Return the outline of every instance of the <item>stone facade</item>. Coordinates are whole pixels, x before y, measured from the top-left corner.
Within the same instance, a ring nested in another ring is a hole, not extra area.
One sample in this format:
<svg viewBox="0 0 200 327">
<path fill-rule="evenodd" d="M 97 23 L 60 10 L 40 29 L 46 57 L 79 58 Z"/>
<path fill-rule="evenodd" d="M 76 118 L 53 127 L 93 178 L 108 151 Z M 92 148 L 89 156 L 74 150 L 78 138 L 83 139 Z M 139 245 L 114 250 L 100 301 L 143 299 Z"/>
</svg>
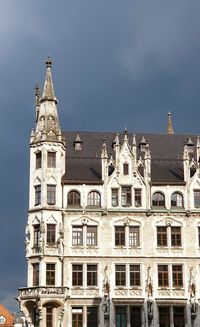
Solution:
<svg viewBox="0 0 200 327">
<path fill-rule="evenodd" d="M 199 307 L 200 289 L 198 282 L 200 278 L 200 168 L 199 164 L 200 152 L 200 144 L 198 136 L 174 136 L 170 118 L 170 133 L 163 136 L 155 135 L 147 137 L 130 134 L 126 131 L 119 135 L 104 134 L 107 139 L 102 141 L 102 133 L 67 132 L 62 133 L 59 122 L 51 72 L 51 62 L 48 57 L 46 78 L 42 97 L 37 86 L 36 93 L 36 128 L 31 134 L 30 145 L 30 178 L 28 222 L 26 228 L 25 244 L 28 268 L 27 287 L 19 290 L 20 305 L 30 326 L 50 327 L 59 326 L 87 327 L 108 326 L 113 327 L 154 326 L 169 327 L 200 326 L 200 311 Z M 179 148 L 176 154 L 169 145 Z M 111 148 L 112 154 L 108 155 Z"/>
</svg>

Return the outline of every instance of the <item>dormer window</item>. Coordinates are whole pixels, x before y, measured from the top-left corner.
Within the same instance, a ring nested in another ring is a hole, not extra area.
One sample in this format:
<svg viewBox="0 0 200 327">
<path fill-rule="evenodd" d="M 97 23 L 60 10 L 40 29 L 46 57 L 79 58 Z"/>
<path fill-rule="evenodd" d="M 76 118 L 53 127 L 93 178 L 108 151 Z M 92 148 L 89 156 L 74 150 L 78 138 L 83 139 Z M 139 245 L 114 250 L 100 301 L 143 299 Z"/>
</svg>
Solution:
<svg viewBox="0 0 200 327">
<path fill-rule="evenodd" d="M 78 133 L 77 135 L 74 142 L 74 147 L 76 151 L 81 151 L 82 149 L 82 141 Z"/>
<path fill-rule="evenodd" d="M 160 192 L 157 192 L 153 194 L 152 199 L 152 206 L 155 207 L 165 207 L 165 199 L 164 195 Z"/>
<path fill-rule="evenodd" d="M 129 164 L 128 163 L 124 163 L 123 166 L 123 175 L 129 175 Z"/>
</svg>

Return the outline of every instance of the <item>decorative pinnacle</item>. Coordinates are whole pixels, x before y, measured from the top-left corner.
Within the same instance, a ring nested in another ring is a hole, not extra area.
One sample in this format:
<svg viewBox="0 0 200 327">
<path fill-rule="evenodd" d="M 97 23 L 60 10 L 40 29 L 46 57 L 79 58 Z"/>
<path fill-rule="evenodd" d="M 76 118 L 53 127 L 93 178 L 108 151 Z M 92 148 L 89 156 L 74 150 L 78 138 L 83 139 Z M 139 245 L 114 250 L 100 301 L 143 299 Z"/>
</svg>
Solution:
<svg viewBox="0 0 200 327">
<path fill-rule="evenodd" d="M 47 68 L 51 68 L 52 64 L 52 60 L 50 56 L 49 55 L 46 61 L 46 66 Z"/>
<path fill-rule="evenodd" d="M 40 97 L 40 87 L 39 83 L 37 83 L 35 89 L 35 95 L 38 97 Z"/>
<path fill-rule="evenodd" d="M 167 134 L 174 134 L 173 126 L 172 125 L 171 112 L 168 112 L 168 121 L 167 130 Z"/>
</svg>

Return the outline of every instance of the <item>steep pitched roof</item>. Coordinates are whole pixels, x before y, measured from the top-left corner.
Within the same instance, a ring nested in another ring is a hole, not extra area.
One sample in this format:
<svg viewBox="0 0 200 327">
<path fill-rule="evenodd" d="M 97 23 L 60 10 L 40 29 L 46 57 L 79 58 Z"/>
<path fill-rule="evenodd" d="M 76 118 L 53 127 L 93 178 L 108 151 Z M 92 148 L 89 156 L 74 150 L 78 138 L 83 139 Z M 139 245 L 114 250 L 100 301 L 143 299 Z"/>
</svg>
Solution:
<svg viewBox="0 0 200 327">
<path fill-rule="evenodd" d="M 67 149 L 66 154 L 66 170 L 63 178 L 63 182 L 68 183 L 102 183 L 101 178 L 101 159 L 102 139 L 106 140 L 108 154 L 113 153 L 113 149 L 112 145 L 116 136 L 116 132 L 90 132 L 70 131 L 68 132 L 64 132 L 64 136 L 66 140 L 66 145 Z M 190 137 L 196 146 L 197 136 L 191 135 L 163 134 L 158 134 L 136 133 L 135 135 L 138 149 L 138 156 L 139 154 L 139 144 L 143 136 L 147 142 L 148 140 L 151 153 L 152 163 L 151 169 L 152 173 L 151 179 L 153 183 L 173 183 L 175 184 L 184 183 L 183 168 L 183 149 L 185 144 L 189 137 Z M 74 147 L 74 140 L 76 137 L 78 133 L 82 141 L 82 151 L 76 151 Z M 130 145 L 131 145 L 133 138 L 133 134 L 129 132 L 128 136 Z M 124 135 L 122 132 L 119 136 L 119 138 L 122 145 Z"/>
<path fill-rule="evenodd" d="M 13 326 L 14 318 L 14 316 L 7 310 L 3 304 L 0 304 L 0 318 L 2 315 L 5 319 L 5 324 L 1 324 L 1 326 L 5 326 L 10 327 L 8 326 Z"/>
</svg>

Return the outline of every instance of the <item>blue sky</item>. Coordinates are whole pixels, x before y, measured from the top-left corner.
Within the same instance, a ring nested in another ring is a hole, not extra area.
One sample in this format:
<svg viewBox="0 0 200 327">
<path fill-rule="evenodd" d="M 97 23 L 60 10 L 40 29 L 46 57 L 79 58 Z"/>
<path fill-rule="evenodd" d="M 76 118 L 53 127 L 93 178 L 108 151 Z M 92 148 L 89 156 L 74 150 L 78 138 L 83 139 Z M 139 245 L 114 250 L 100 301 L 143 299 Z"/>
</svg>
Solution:
<svg viewBox="0 0 200 327">
<path fill-rule="evenodd" d="M 58 107 L 60 120 L 63 130 L 123 131 L 126 126 L 130 132 L 145 132 L 166 133 L 167 113 L 172 112 L 175 133 L 191 133 L 200 134 L 200 41 L 199 37 L 200 23 L 199 17 L 200 2 L 184 0 L 137 0 L 83 0 L 36 0 L 32 1 L 22 0 L 7 0 L 0 2 L 0 97 L 1 103 L 0 136 L 1 162 L 0 172 L 1 186 L 0 235 L 0 256 L 1 260 L 0 279 L 0 302 L 5 304 L 10 310 L 17 310 L 17 302 L 13 299 L 17 294 L 17 288 L 26 285 L 26 262 L 24 258 L 24 231 L 27 218 L 28 196 L 29 152 L 29 136 L 34 123 L 34 88 L 37 81 L 43 86 L 45 71 L 45 58 L 50 55 L 53 61 L 53 76 L 56 95 L 59 101 Z"/>
</svg>

